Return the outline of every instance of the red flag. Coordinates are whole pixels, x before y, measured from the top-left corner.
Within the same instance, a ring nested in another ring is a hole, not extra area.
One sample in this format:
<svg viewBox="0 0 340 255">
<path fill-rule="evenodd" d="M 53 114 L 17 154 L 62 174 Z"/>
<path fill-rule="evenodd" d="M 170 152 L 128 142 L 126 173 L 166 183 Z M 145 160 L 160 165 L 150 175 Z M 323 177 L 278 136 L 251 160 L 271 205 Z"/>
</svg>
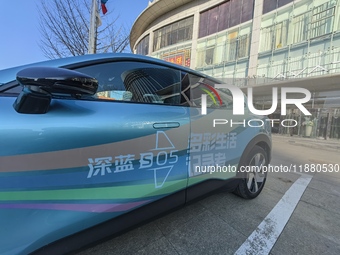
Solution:
<svg viewBox="0 0 340 255">
<path fill-rule="evenodd" d="M 105 5 L 108 0 L 101 0 L 101 8 L 104 15 L 107 13 L 107 9 Z"/>
</svg>

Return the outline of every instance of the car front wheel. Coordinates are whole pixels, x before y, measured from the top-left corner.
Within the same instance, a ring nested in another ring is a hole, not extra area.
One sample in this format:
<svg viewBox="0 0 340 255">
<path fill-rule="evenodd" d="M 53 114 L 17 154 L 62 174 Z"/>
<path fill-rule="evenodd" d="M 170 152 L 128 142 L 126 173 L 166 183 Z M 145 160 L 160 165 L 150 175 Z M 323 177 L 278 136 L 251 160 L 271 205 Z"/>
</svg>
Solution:
<svg viewBox="0 0 340 255">
<path fill-rule="evenodd" d="M 244 162 L 240 162 L 240 166 L 239 170 L 243 176 L 234 192 L 234 193 L 243 198 L 250 199 L 257 197 L 261 192 L 263 188 L 266 181 L 267 173 L 262 166 L 268 166 L 268 156 L 266 152 L 262 147 L 258 146 L 254 146 L 247 156 Z"/>
</svg>

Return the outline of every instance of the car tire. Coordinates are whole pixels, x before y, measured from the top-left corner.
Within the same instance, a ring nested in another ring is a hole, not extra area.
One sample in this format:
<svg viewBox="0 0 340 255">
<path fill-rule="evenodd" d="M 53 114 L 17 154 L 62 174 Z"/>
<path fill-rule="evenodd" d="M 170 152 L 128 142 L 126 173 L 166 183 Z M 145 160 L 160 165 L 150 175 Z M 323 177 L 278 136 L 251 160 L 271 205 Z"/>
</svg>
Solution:
<svg viewBox="0 0 340 255">
<path fill-rule="evenodd" d="M 266 152 L 262 147 L 258 146 L 254 146 L 246 157 L 244 162 L 240 162 L 239 170 L 242 169 L 242 170 L 246 169 L 248 170 L 244 173 L 241 172 L 243 175 L 238 185 L 234 191 L 235 194 L 243 198 L 248 199 L 252 199 L 258 196 L 261 192 L 263 188 L 266 181 L 267 175 L 267 171 L 264 171 L 261 166 L 268 166 L 268 156 Z M 251 170 L 251 166 L 258 166 L 255 168 Z"/>
</svg>

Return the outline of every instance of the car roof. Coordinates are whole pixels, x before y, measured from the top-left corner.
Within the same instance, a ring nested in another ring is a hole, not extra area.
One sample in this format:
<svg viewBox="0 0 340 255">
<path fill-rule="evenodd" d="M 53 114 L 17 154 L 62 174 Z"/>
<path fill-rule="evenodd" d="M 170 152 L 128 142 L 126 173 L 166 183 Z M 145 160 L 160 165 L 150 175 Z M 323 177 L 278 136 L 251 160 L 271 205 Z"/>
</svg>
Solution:
<svg viewBox="0 0 340 255">
<path fill-rule="evenodd" d="M 207 77 L 206 75 L 185 67 L 167 62 L 162 60 L 146 56 L 128 53 L 104 53 L 100 54 L 90 54 L 86 55 L 63 58 L 34 63 L 15 67 L 7 69 L 0 70 L 0 85 L 6 83 L 16 80 L 16 74 L 21 70 L 28 67 L 38 66 L 51 67 L 61 67 L 73 69 L 72 68 L 89 65 L 97 63 L 104 63 L 110 61 L 141 61 L 151 63 L 158 64 L 169 67 L 178 69 L 195 74 L 205 77 Z"/>
</svg>

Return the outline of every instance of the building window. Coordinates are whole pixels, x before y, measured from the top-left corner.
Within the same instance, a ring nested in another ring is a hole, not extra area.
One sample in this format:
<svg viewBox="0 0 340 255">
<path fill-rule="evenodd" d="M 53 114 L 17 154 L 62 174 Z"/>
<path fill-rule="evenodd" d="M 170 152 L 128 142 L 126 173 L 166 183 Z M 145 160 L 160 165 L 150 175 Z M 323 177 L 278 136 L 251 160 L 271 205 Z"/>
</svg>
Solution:
<svg viewBox="0 0 340 255">
<path fill-rule="evenodd" d="M 192 39 L 193 21 L 193 17 L 189 17 L 166 26 L 159 29 L 154 32 L 154 36 L 153 51 L 156 51 L 162 48 L 178 43 L 190 40 Z"/>
<path fill-rule="evenodd" d="M 236 60 L 237 46 L 237 39 L 235 38 L 236 39 L 231 39 L 227 45 L 228 45 L 227 48 L 227 61 L 234 61 Z"/>
<path fill-rule="evenodd" d="M 206 49 L 205 56 L 205 64 L 208 65 L 212 65 L 214 62 L 214 55 L 215 47 L 211 47 L 211 48 Z"/>
<path fill-rule="evenodd" d="M 247 57 L 249 54 L 250 39 L 250 35 L 242 35 L 244 36 L 240 36 L 238 40 L 238 51 L 237 55 L 239 59 L 240 58 Z"/>
<path fill-rule="evenodd" d="M 254 0 L 244 0 L 242 5 L 241 18 L 241 23 L 251 20 L 253 17 L 254 4 Z"/>
<path fill-rule="evenodd" d="M 267 13 L 276 9 L 277 7 L 277 0 L 264 0 L 263 3 L 263 14 Z"/>
<path fill-rule="evenodd" d="M 288 20 L 284 20 L 284 21 L 268 27 L 262 28 L 261 33 L 261 37 L 260 52 L 268 51 L 272 50 L 279 49 L 286 46 L 287 45 L 288 25 Z"/>
<path fill-rule="evenodd" d="M 308 13 L 303 13 L 305 14 L 302 14 L 293 18 L 292 23 L 292 43 L 296 43 L 304 41 L 308 38 L 306 38 L 307 33 L 308 21 Z"/>
<path fill-rule="evenodd" d="M 231 8 L 230 17 L 229 26 L 232 27 L 237 25 L 241 23 L 241 15 L 242 1 L 238 0 L 231 0 Z"/>
<path fill-rule="evenodd" d="M 136 53 L 142 55 L 148 55 L 149 53 L 149 35 L 145 36 L 137 45 L 136 49 Z"/>
<path fill-rule="evenodd" d="M 216 60 L 215 59 L 215 53 L 216 55 L 215 49 L 215 45 L 213 45 L 211 46 L 202 48 L 197 51 L 197 62 L 196 66 L 198 67 L 202 67 L 215 64 Z"/>
<path fill-rule="evenodd" d="M 294 1 L 292 0 L 264 0 L 263 5 L 263 14 L 265 14 L 276 9 L 277 8 L 281 7 Z"/>
<path fill-rule="evenodd" d="M 235 26 L 252 19 L 253 18 L 254 0 L 230 0 L 201 13 L 200 15 L 199 32 L 199 38 L 207 36 L 227 29 L 231 27 Z"/>
<path fill-rule="evenodd" d="M 249 56 L 250 43 L 251 33 L 240 35 L 238 30 L 231 32 L 227 35 L 223 35 L 216 39 L 212 39 L 209 41 L 204 40 L 200 42 L 198 42 L 197 59 L 196 67 L 200 68 L 206 66 L 211 65 L 215 65 L 220 64 L 224 62 L 234 61 L 239 59 L 244 58 Z M 246 33 L 243 30 L 242 33 Z"/>
<path fill-rule="evenodd" d="M 314 9 L 312 13 L 312 17 L 310 27 L 310 38 L 313 38 L 321 36 L 329 33 L 332 32 L 333 27 L 333 23 L 335 10 L 335 6 L 331 6 L 331 2 L 328 2 L 315 8 Z"/>
<path fill-rule="evenodd" d="M 275 26 L 274 37 L 274 42 L 275 42 L 274 46 L 275 48 L 273 49 L 278 49 L 287 46 L 288 25 L 288 20 L 285 20 L 281 22 L 276 24 Z"/>
<path fill-rule="evenodd" d="M 260 51 L 261 52 L 267 51 L 272 49 L 273 35 L 273 27 L 275 26 L 270 26 L 261 29 L 261 33 L 260 38 L 261 38 Z"/>
<path fill-rule="evenodd" d="M 203 48 L 204 49 L 199 49 L 197 52 L 197 60 L 196 67 L 201 67 L 205 66 L 205 49 Z"/>
<path fill-rule="evenodd" d="M 228 41 L 227 46 L 226 55 L 227 53 L 226 60 L 229 61 L 234 61 L 238 59 L 246 57 L 249 55 L 250 35 L 246 34 L 248 35 L 244 35 L 229 39 L 229 43 Z M 230 35 L 237 33 L 235 32 Z"/>
</svg>

